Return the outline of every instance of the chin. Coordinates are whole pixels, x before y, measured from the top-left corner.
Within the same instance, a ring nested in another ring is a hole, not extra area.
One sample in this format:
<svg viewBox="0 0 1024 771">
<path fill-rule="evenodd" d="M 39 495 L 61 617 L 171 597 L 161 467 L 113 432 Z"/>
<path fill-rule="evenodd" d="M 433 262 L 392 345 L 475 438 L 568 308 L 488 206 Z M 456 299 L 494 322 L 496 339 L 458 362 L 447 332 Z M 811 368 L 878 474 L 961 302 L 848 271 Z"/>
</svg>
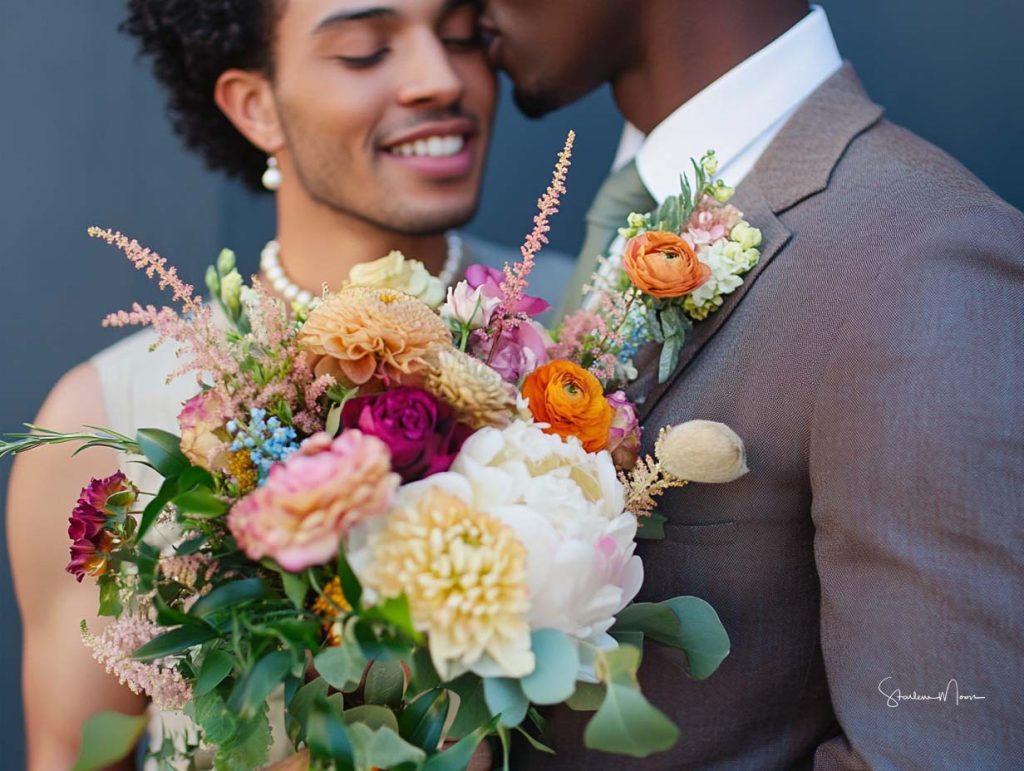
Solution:
<svg viewBox="0 0 1024 771">
<path fill-rule="evenodd" d="M 513 90 L 513 99 L 520 112 L 529 119 L 539 119 L 569 104 L 571 100 L 559 99 L 555 93 L 544 89 L 531 89 L 515 86 Z"/>
<path fill-rule="evenodd" d="M 476 212 L 478 201 L 475 199 L 455 205 L 436 208 L 422 208 L 418 210 L 412 207 L 403 208 L 401 216 L 396 216 L 390 224 L 391 229 L 408 236 L 427 236 L 440 234 L 464 226 L 472 220 Z"/>
</svg>

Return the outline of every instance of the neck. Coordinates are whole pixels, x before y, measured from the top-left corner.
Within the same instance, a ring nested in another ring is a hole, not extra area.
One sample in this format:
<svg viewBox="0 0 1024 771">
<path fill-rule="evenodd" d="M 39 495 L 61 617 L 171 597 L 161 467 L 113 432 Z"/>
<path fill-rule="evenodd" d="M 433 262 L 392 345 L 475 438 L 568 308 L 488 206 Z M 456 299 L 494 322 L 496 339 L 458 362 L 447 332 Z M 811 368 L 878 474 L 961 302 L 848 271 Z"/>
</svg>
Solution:
<svg viewBox="0 0 1024 771">
<path fill-rule="evenodd" d="M 699 2 L 689 3 L 685 11 L 680 11 L 678 2 L 651 2 L 645 5 L 646 11 L 638 21 L 635 38 L 639 41 L 626 67 L 613 78 L 612 89 L 616 103 L 626 119 L 644 133 L 649 133 L 678 108 L 716 80 L 785 33 L 808 13 L 807 0 L 780 0 L 770 3 L 763 0 L 717 0 L 709 3 Z"/>
<path fill-rule="evenodd" d="M 443 268 L 447 255 L 447 241 L 444 235 L 414 236 L 390 231 L 358 218 L 334 210 L 311 199 L 299 185 L 285 183 L 277 193 L 277 240 L 280 246 L 280 263 L 291 281 L 314 295 L 319 295 L 324 282 L 333 289 L 340 287 L 347 279 L 352 268 L 359 264 L 375 260 L 398 249 L 410 258 L 419 260 L 435 275 Z"/>
</svg>

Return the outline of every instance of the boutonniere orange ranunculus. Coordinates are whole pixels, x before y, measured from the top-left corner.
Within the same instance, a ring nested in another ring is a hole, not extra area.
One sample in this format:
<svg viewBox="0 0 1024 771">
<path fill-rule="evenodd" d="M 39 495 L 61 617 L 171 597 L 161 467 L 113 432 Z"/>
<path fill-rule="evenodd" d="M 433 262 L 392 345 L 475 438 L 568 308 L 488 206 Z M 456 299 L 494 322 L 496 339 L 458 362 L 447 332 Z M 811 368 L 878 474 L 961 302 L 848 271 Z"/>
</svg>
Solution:
<svg viewBox="0 0 1024 771">
<path fill-rule="evenodd" d="M 540 367 L 530 374 L 523 383 L 522 394 L 529 399 L 530 410 L 536 420 L 550 425 L 546 432 L 567 438 L 572 435 L 578 437 L 587 452 L 597 452 L 607 447 L 613 415 L 613 411 L 604 395 L 602 385 L 595 376 L 575 363 L 564 360 L 556 360 Z"/>
<path fill-rule="evenodd" d="M 623 256 L 623 267 L 631 280 L 641 291 L 659 298 L 675 298 L 691 293 L 708 281 L 712 274 L 710 267 L 698 259 L 694 250 L 687 241 L 672 232 L 664 231 L 648 231 L 634 237 L 627 243 Z"/>
</svg>

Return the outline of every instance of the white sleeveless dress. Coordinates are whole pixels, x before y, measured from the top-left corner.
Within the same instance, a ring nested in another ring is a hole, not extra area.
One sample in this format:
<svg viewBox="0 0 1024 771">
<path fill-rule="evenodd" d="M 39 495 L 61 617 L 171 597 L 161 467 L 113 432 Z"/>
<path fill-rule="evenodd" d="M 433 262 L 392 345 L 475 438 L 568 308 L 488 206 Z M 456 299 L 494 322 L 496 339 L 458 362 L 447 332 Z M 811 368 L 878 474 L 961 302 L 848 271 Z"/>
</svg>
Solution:
<svg viewBox="0 0 1024 771">
<path fill-rule="evenodd" d="M 179 366 L 173 341 L 151 350 L 157 339 L 153 330 L 145 329 L 129 336 L 94 356 L 91 362 L 98 374 L 109 428 L 130 437 L 140 428 L 156 428 L 178 434 L 177 417 L 184 402 L 199 392 L 193 373 L 167 383 L 167 376 Z M 160 710 L 150 704 L 149 739 L 151 748 L 160 748 L 165 739 L 170 739 L 180 751 L 197 742 L 198 732 L 193 722 L 183 712 Z M 270 720 L 273 737 L 270 759 L 274 763 L 292 753 L 285 733 L 283 692 L 278 691 L 270 699 Z M 154 493 L 159 489 L 161 478 L 155 471 L 122 455 L 119 459 L 119 469 L 143 492 Z M 146 539 L 162 549 L 174 548 L 174 536 L 156 529 Z M 212 753 L 202 752 L 196 758 L 196 768 L 212 768 Z M 158 769 L 154 760 L 145 765 L 147 771 Z"/>
</svg>

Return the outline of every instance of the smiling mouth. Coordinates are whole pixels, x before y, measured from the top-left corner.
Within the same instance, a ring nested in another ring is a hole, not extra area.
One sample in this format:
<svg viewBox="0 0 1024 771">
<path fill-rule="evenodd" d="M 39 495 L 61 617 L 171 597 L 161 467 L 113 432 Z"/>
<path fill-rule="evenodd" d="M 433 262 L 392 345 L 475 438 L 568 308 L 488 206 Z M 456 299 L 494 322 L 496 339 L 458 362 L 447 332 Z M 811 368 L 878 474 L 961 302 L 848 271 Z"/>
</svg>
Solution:
<svg viewBox="0 0 1024 771">
<path fill-rule="evenodd" d="M 387 153 L 400 157 L 446 158 L 458 155 L 465 149 L 467 142 L 467 136 L 460 134 L 448 134 L 425 137 L 400 144 L 388 148 Z"/>
</svg>

